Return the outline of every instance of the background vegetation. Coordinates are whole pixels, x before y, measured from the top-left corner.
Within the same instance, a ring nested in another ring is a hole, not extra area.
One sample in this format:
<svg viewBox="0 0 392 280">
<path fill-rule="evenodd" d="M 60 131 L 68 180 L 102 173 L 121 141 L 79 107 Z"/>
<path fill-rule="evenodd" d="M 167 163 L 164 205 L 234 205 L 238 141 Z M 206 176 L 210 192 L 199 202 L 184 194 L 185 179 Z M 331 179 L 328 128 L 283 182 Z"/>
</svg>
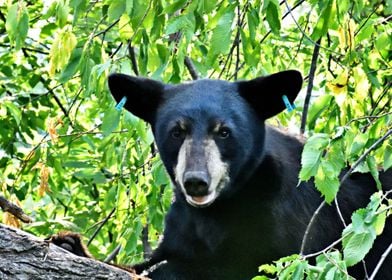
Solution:
<svg viewBox="0 0 392 280">
<path fill-rule="evenodd" d="M 127 113 L 117 111 L 107 88 L 106 80 L 109 73 L 118 72 L 146 76 L 173 83 L 199 78 L 246 79 L 286 69 L 299 69 L 305 77 L 303 93 L 296 101 L 296 111 L 283 113 L 271 120 L 272 124 L 286 127 L 310 137 L 303 156 L 302 181 L 314 178 L 327 203 L 332 203 L 340 185 L 337 175 L 343 167 L 352 166 L 359 172 L 371 172 L 378 183 L 378 170 L 392 167 L 391 126 L 391 2 L 375 0 L 342 1 L 332 0 L 268 0 L 260 1 L 224 0 L 173 1 L 149 0 L 88 0 L 22 1 L 0 0 L 0 195 L 20 205 L 35 221 L 30 224 L 21 224 L 7 213 L 0 213 L 0 221 L 17 226 L 41 236 L 47 236 L 64 229 L 81 232 L 87 239 L 90 251 L 101 259 L 121 245 L 116 261 L 123 263 L 137 262 L 156 245 L 163 226 L 163 219 L 171 200 L 172 190 L 154 147 L 152 135 L 146 124 Z M 368 207 L 357 212 L 343 234 L 343 254 L 329 248 L 320 253 L 316 267 L 307 263 L 308 256 L 296 255 L 262 267 L 266 271 L 283 279 L 301 279 L 306 275 L 313 278 L 346 279 L 345 268 L 361 260 L 371 246 L 374 239 L 381 232 L 391 206 L 383 192 L 376 193 Z"/>
</svg>

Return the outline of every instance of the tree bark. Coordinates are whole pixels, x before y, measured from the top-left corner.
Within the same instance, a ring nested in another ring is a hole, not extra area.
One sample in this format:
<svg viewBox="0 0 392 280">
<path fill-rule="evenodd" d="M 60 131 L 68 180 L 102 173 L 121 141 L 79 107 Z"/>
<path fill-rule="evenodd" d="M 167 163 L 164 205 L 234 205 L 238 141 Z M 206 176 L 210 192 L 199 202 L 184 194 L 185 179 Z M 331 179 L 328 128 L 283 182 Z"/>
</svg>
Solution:
<svg viewBox="0 0 392 280">
<path fill-rule="evenodd" d="M 86 279 L 121 279 L 142 280 L 147 278 L 135 275 L 115 267 L 96 260 L 77 256 L 53 244 L 23 231 L 0 224 L 0 279 L 4 280 L 13 279 Z"/>
</svg>

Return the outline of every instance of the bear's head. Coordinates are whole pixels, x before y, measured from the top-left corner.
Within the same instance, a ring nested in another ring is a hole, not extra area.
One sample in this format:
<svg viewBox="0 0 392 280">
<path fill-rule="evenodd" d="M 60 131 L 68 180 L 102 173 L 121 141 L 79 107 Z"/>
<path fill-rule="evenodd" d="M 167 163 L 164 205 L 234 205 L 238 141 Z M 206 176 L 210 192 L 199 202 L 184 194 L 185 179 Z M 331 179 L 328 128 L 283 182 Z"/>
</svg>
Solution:
<svg viewBox="0 0 392 280">
<path fill-rule="evenodd" d="M 109 78 L 109 88 L 117 103 L 125 96 L 127 100 L 124 106 L 128 111 L 151 124 L 157 146 L 166 169 L 177 189 L 178 199 L 184 199 L 191 205 L 195 207 L 205 207 L 213 203 L 217 199 L 224 199 L 234 194 L 246 181 L 262 160 L 263 156 L 265 130 L 264 120 L 277 114 L 285 109 L 285 104 L 281 96 L 285 95 L 290 102 L 294 101 L 302 85 L 302 78 L 300 72 L 289 70 L 247 81 L 232 82 L 205 79 L 177 85 L 169 85 L 150 79 L 129 76 L 122 74 L 112 74 Z"/>
</svg>

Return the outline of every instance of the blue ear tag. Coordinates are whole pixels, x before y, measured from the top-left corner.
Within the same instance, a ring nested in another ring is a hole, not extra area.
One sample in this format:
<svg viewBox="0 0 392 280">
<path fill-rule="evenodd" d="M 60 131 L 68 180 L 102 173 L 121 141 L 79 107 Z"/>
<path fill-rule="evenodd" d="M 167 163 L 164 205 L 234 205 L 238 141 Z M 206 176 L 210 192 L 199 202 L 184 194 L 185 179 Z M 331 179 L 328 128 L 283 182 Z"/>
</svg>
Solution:
<svg viewBox="0 0 392 280">
<path fill-rule="evenodd" d="M 282 98 L 285 105 L 288 111 L 288 112 L 292 112 L 296 107 L 295 104 L 291 104 L 286 95 L 283 95 Z"/>
<path fill-rule="evenodd" d="M 120 101 L 115 107 L 116 110 L 120 111 L 124 106 L 127 100 L 127 97 L 124 96 Z"/>
</svg>

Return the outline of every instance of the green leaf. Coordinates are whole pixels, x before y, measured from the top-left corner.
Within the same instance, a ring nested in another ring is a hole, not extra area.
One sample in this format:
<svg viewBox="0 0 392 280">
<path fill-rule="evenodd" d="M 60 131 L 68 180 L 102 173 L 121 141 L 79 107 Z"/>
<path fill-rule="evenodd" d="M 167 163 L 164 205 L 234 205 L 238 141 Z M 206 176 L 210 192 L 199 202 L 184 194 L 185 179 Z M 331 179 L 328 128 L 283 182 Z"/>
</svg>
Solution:
<svg viewBox="0 0 392 280">
<path fill-rule="evenodd" d="M 73 9 L 73 25 L 75 26 L 80 16 L 84 14 L 86 9 L 88 5 L 89 0 L 71 0 L 70 3 L 70 5 Z"/>
<path fill-rule="evenodd" d="M 80 62 L 82 55 L 82 49 L 80 48 L 75 48 L 72 52 L 71 56 L 67 64 L 64 69 L 61 73 L 59 80 L 60 83 L 64 83 L 71 79 L 76 73 L 79 69 Z"/>
<path fill-rule="evenodd" d="M 277 273 L 277 269 L 276 266 L 269 264 L 264 264 L 259 267 L 259 272 L 264 272 L 271 275 L 275 275 Z"/>
<path fill-rule="evenodd" d="M 187 2 L 187 0 L 179 0 L 175 1 L 171 4 L 166 6 L 163 10 L 162 13 L 167 14 L 171 14 L 177 11 L 183 7 Z"/>
<path fill-rule="evenodd" d="M 11 102 L 6 101 L 3 103 L 7 109 L 13 117 L 19 127 L 20 123 L 22 117 L 22 113 L 20 109 L 13 103 Z"/>
<path fill-rule="evenodd" d="M 322 154 L 325 148 L 329 142 L 329 136 L 325 134 L 315 134 L 307 140 L 302 153 L 301 163 L 302 167 L 299 176 L 300 180 L 304 181 L 308 181 L 310 178 L 316 174 L 319 166 Z"/>
<path fill-rule="evenodd" d="M 111 22 L 118 20 L 123 13 L 125 12 L 126 6 L 126 1 L 120 0 L 113 0 L 109 2 L 110 4 L 108 11 L 108 20 Z"/>
<path fill-rule="evenodd" d="M 14 35 L 15 36 L 17 32 L 18 18 L 18 3 L 14 3 L 8 10 L 6 24 L 6 28 L 9 36 L 14 39 Z"/>
<path fill-rule="evenodd" d="M 382 185 L 380 180 L 379 177 L 378 167 L 375 158 L 372 156 L 367 156 L 366 161 L 369 168 L 370 172 L 372 175 L 375 181 L 376 181 L 377 189 L 380 190 L 382 189 Z"/>
<path fill-rule="evenodd" d="M 29 27 L 29 19 L 26 7 L 24 6 L 23 5 L 21 12 L 20 18 L 18 24 L 18 37 L 17 44 L 16 48 L 18 49 L 22 47 L 27 36 Z"/>
<path fill-rule="evenodd" d="M 324 5 L 321 13 L 315 28 L 312 34 L 311 33 L 311 38 L 315 41 L 316 41 L 327 33 L 330 20 L 331 20 L 333 13 L 334 0 L 328 0 Z"/>
<path fill-rule="evenodd" d="M 126 1 L 125 0 L 126 4 L 125 12 L 129 15 L 131 14 L 133 9 L 134 1 L 132 1 L 128 0 L 130 1 Z"/>
<path fill-rule="evenodd" d="M 280 6 L 278 0 L 269 0 L 268 3 L 265 14 L 266 15 L 266 19 L 271 29 L 274 34 L 278 35 L 280 34 L 281 24 L 281 15 Z"/>
<path fill-rule="evenodd" d="M 330 108 L 330 104 L 332 99 L 333 99 L 333 96 L 331 95 L 324 94 L 319 97 L 314 101 L 309 110 L 308 117 L 308 127 L 313 130 L 316 123 L 316 122 L 322 114 L 326 109 Z"/>
<path fill-rule="evenodd" d="M 349 267 L 354 265 L 361 261 L 366 255 L 372 247 L 373 243 L 375 239 L 369 232 L 365 232 L 357 234 L 353 233 L 343 239 L 343 251 L 344 259 L 346 263 Z"/>
<path fill-rule="evenodd" d="M 200 0 L 198 4 L 198 12 L 200 12 L 200 14 L 206 14 L 211 13 L 214 9 L 218 5 L 217 0 Z"/>
<path fill-rule="evenodd" d="M 57 6 L 57 14 L 56 12 L 57 19 L 57 23 L 62 29 L 67 23 L 68 16 L 69 14 L 69 10 L 68 1 L 64 0 L 59 0 Z"/>
<path fill-rule="evenodd" d="M 127 15 L 129 14 L 124 14 L 120 17 L 119 24 L 119 35 L 122 40 L 125 41 L 129 40 L 130 37 L 131 39 L 132 33 L 132 27 L 130 23 L 130 17 Z"/>
<path fill-rule="evenodd" d="M 89 162 L 85 161 L 67 161 L 63 163 L 64 168 L 65 167 L 72 168 L 92 168 L 95 166 L 92 166 Z"/>
<path fill-rule="evenodd" d="M 268 280 L 271 279 L 265 276 L 257 276 L 251 279 L 254 280 Z"/>
<path fill-rule="evenodd" d="M 21 49 L 27 36 L 28 31 L 29 27 L 29 18 L 27 10 L 23 2 L 17 2 L 10 7 L 7 14 L 6 23 L 6 29 L 10 39 L 15 45 L 16 50 Z"/>
<path fill-rule="evenodd" d="M 49 61 L 49 74 L 54 75 L 56 71 L 61 70 L 67 63 L 71 55 L 73 50 L 77 43 L 76 35 L 72 32 L 70 26 L 66 26 L 65 28 L 59 31 L 56 35 L 51 48 L 49 56 L 50 60 Z"/>
<path fill-rule="evenodd" d="M 338 191 L 340 183 L 338 176 L 338 174 L 335 169 L 333 163 L 332 163 L 328 161 L 322 161 L 317 173 L 315 177 L 315 183 L 316 187 L 322 194 L 324 196 L 327 203 L 331 203 L 334 199 Z"/>
<path fill-rule="evenodd" d="M 232 32 L 232 24 L 234 16 L 234 6 L 229 6 L 221 16 L 218 21 L 217 26 L 213 29 L 211 39 L 210 51 L 212 55 L 221 54 L 227 54 L 229 50 L 230 46 L 230 40 Z"/>
<path fill-rule="evenodd" d="M 165 33 L 169 35 L 177 32 L 180 31 L 185 32 L 183 33 L 192 32 L 193 34 L 194 28 L 194 24 L 189 16 L 190 15 L 182 15 L 170 18 L 167 24 L 166 28 Z"/>
<path fill-rule="evenodd" d="M 247 17 L 249 28 L 249 34 L 250 40 L 254 42 L 256 37 L 257 31 L 260 24 L 259 11 L 253 8 L 250 8 L 249 12 L 247 13 Z M 243 29 L 240 30 L 243 31 Z"/>
<path fill-rule="evenodd" d="M 350 151 L 350 155 L 354 155 L 355 156 L 359 155 L 362 150 L 365 146 L 368 140 L 368 134 L 362 133 L 360 133 L 356 135 L 352 143 Z"/>
<path fill-rule="evenodd" d="M 375 237 L 376 236 L 376 232 L 374 227 L 373 224 L 376 220 L 374 213 L 375 212 L 368 209 L 359 209 L 352 214 L 352 230 L 355 234 L 368 233 Z"/>
<path fill-rule="evenodd" d="M 118 126 L 120 121 L 121 111 L 116 110 L 113 105 L 113 107 L 105 111 L 101 128 L 104 136 L 107 136 L 111 134 Z"/>
<path fill-rule="evenodd" d="M 388 170 L 391 166 L 392 168 L 392 145 L 388 143 L 385 146 L 384 153 L 383 166 L 384 170 Z"/>
<path fill-rule="evenodd" d="M 307 268 L 307 263 L 305 261 L 301 261 L 297 266 L 293 274 L 291 279 L 296 280 L 300 280 L 304 279 L 305 271 Z"/>
<path fill-rule="evenodd" d="M 382 233 L 383 231 L 385 226 L 386 220 L 387 217 L 386 212 L 381 212 L 383 213 L 378 214 L 372 224 L 375 230 L 376 234 L 377 235 L 383 234 Z"/>
</svg>

